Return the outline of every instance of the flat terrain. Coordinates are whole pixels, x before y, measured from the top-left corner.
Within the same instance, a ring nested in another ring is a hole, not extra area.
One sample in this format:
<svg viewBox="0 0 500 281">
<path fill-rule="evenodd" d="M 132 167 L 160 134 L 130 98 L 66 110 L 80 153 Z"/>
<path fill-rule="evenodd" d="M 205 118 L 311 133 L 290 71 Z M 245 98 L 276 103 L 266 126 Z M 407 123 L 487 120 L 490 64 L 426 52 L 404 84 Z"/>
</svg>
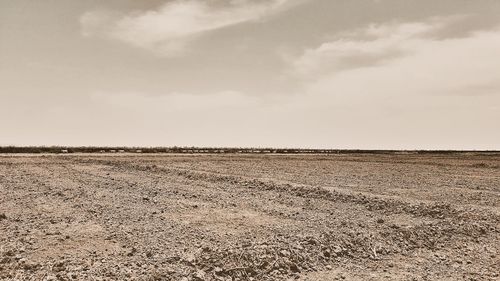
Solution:
<svg viewBox="0 0 500 281">
<path fill-rule="evenodd" d="M 500 154 L 469 154 L 402 155 L 353 154 L 345 155 L 147 155 L 143 154 L 99 155 L 0 155 L 0 280 L 305 280 L 500 280 Z"/>
</svg>

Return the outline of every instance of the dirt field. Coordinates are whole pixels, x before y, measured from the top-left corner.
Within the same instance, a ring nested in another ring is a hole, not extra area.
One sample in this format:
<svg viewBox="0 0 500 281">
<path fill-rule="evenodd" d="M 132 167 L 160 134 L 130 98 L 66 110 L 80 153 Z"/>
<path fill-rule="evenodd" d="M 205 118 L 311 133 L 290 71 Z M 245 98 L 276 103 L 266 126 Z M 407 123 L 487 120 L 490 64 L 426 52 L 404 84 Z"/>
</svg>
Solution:
<svg viewBox="0 0 500 281">
<path fill-rule="evenodd" d="M 0 280 L 311 280 L 500 280 L 500 155 L 306 155 L 159 155 L 90 155 L 0 156 Z"/>
</svg>

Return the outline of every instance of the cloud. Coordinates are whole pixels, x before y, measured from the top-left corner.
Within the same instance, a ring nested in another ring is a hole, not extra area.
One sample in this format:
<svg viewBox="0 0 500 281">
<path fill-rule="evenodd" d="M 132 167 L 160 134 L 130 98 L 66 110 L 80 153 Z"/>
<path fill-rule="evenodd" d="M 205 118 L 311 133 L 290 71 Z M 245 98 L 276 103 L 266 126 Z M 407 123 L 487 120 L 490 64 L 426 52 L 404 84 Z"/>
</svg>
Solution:
<svg viewBox="0 0 500 281">
<path fill-rule="evenodd" d="M 83 14 L 80 19 L 83 35 L 88 36 L 95 35 L 109 37 L 140 48 L 146 49 L 165 56 L 173 56 L 182 54 L 186 49 L 187 45 L 202 35 L 212 31 L 242 23 L 256 21 L 280 11 L 298 0 L 260 0 L 256 1 L 238 0 L 223 1 L 175 0 L 164 4 L 158 10 L 154 10 L 123 15 L 119 15 L 103 11 L 94 11 Z"/>
<path fill-rule="evenodd" d="M 346 47 L 341 53 L 317 51 L 313 56 L 306 51 L 305 57 L 311 58 L 311 64 L 314 68 L 308 68 L 304 75 L 308 78 L 303 81 L 305 96 L 298 103 L 311 102 L 321 107 L 346 108 L 356 109 L 369 107 L 376 108 L 384 112 L 390 112 L 390 108 L 409 112 L 415 109 L 414 118 L 432 108 L 441 108 L 449 117 L 453 116 L 458 121 L 469 117 L 460 115 L 468 107 L 479 116 L 494 109 L 494 104 L 500 103 L 500 66 L 494 58 L 500 56 L 500 27 L 492 30 L 473 33 L 470 37 L 454 38 L 439 40 L 421 35 L 430 28 L 410 28 L 419 32 L 404 32 L 413 36 L 401 36 L 395 35 L 378 37 L 372 41 L 356 44 L 352 41 L 352 50 Z M 347 70 L 340 70 L 335 66 L 345 53 L 356 55 L 370 53 L 380 55 L 394 49 L 411 50 L 411 55 L 401 56 L 385 63 L 373 64 L 358 64 Z M 342 49 L 340 44 L 334 48 Z M 396 41 L 395 37 L 404 38 Z M 372 51 L 365 43 L 374 49 Z M 304 60 L 304 55 L 298 59 Z M 316 75 L 310 75 L 312 70 Z"/>
<path fill-rule="evenodd" d="M 365 67 L 375 66 L 415 52 L 422 41 L 429 40 L 429 36 L 433 33 L 447 25 L 451 20 L 450 18 L 437 18 L 424 22 L 417 22 L 401 23 L 395 22 L 380 24 L 372 24 L 364 28 L 344 32 L 338 35 L 336 40 L 323 43 L 319 47 L 305 50 L 303 54 L 292 61 L 292 65 L 295 72 L 300 75 L 313 76 L 326 72 L 340 71 Z"/>
</svg>

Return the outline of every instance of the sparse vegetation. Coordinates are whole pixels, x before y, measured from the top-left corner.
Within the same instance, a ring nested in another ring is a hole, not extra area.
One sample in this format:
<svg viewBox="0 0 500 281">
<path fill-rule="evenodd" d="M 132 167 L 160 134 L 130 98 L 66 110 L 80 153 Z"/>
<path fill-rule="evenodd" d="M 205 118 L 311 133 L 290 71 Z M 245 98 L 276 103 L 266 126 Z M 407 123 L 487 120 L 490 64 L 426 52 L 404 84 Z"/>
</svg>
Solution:
<svg viewBox="0 0 500 281">
<path fill-rule="evenodd" d="M 446 150 L 372 150 L 350 149 L 315 149 L 293 148 L 255 148 L 217 147 L 125 147 L 100 147 L 88 146 L 75 147 L 53 146 L 28 146 L 24 147 L 18 146 L 4 146 L 0 148 L 0 153 L 31 153 L 35 154 L 46 153 L 138 153 L 173 153 L 196 154 L 236 154 L 240 153 L 245 154 L 251 153 L 252 154 L 356 154 L 360 153 L 367 154 L 396 154 L 401 155 L 424 154 L 437 154 L 472 153 L 500 153 L 500 151 L 468 151 Z"/>
</svg>

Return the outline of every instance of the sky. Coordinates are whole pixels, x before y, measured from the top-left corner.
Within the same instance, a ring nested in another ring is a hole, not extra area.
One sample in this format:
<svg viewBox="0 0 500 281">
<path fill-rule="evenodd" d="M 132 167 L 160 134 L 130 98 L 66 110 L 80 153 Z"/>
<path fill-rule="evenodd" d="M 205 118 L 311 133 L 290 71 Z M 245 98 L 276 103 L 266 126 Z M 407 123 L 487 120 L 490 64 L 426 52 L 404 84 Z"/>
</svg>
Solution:
<svg viewBox="0 0 500 281">
<path fill-rule="evenodd" d="M 135 146 L 196 146 L 393 149 L 445 149 L 500 150 L 500 0 L 147 0 L 14 0 L 0 0 L 0 145 Z"/>
</svg>

